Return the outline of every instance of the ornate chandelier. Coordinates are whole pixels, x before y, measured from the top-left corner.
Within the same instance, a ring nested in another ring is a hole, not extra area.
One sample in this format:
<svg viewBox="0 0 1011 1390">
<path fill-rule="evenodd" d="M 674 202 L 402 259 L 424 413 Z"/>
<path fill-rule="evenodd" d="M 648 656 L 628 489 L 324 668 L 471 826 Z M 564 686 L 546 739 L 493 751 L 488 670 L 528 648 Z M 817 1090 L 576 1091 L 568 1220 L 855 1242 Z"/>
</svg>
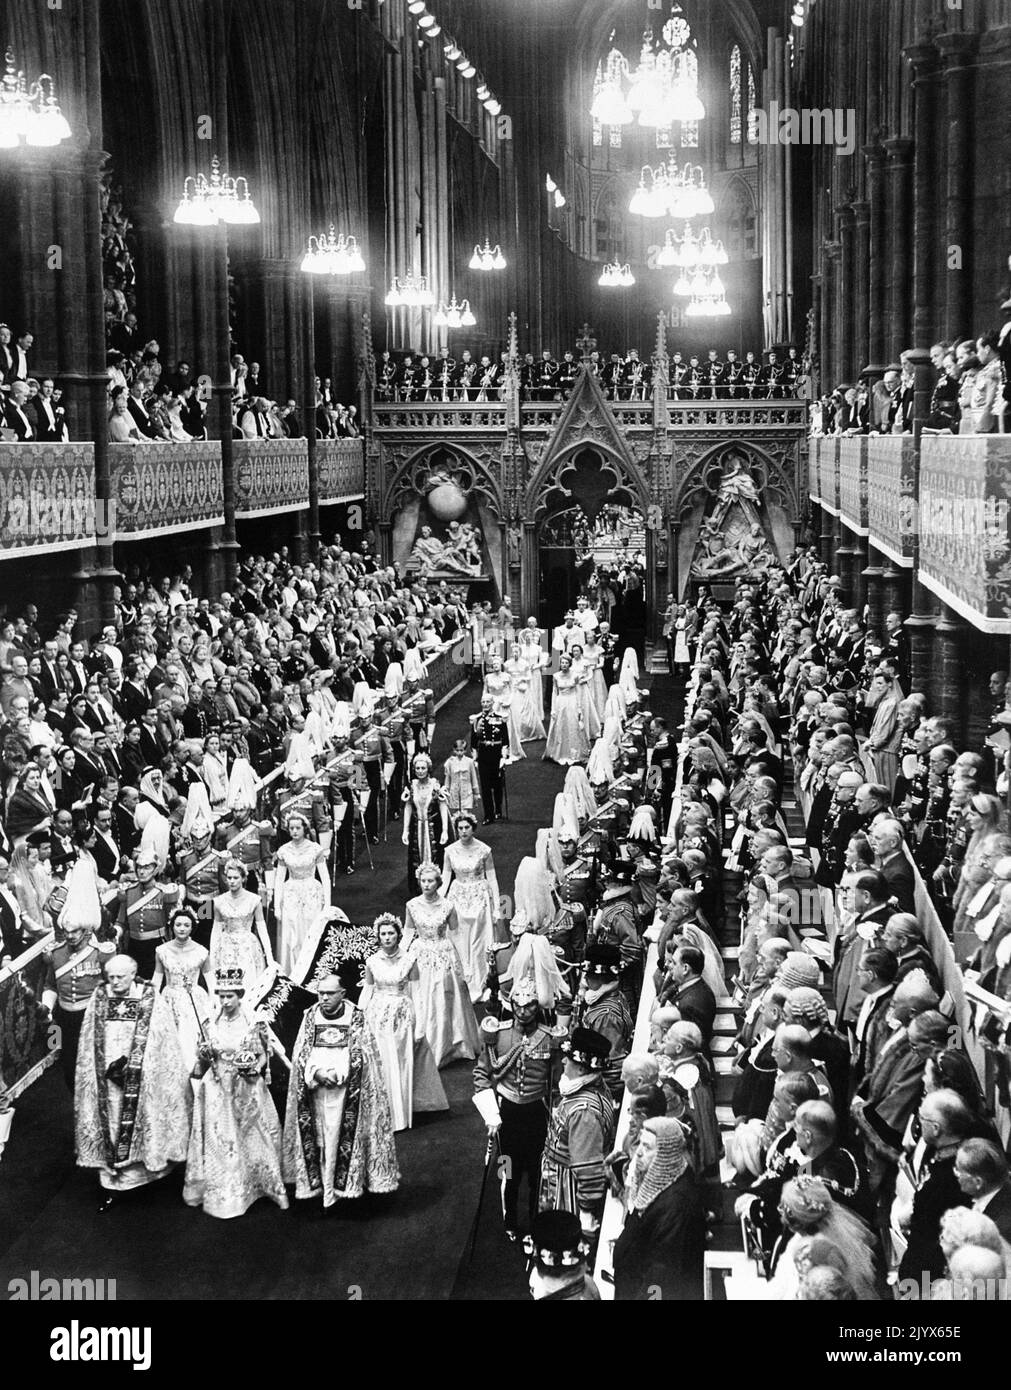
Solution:
<svg viewBox="0 0 1011 1390">
<path fill-rule="evenodd" d="M 385 299 L 386 305 L 392 307 L 434 307 L 436 302 L 434 293 L 429 289 L 426 277 L 416 276 L 411 269 L 402 280 L 395 276 Z"/>
<path fill-rule="evenodd" d="M 685 220 L 712 215 L 715 210 L 713 199 L 706 186 L 704 171 L 701 166 L 686 165 L 679 171 L 674 164 L 662 164 L 656 167 L 642 166 L 639 183 L 629 203 L 629 213 L 650 218 L 669 217 Z"/>
<path fill-rule="evenodd" d="M 13 47 L 6 50 L 5 71 L 0 83 L 0 148 L 17 148 L 21 142 L 33 147 L 54 147 L 73 135 L 56 99 L 53 78 L 44 72 L 29 87 L 24 71 L 17 69 Z"/>
<path fill-rule="evenodd" d="M 234 225 L 258 224 L 261 218 L 250 197 L 247 180 L 242 176 L 234 178 L 220 172 L 220 162 L 216 156 L 212 160 L 210 180 L 203 173 L 185 178 L 183 196 L 174 214 L 174 221 L 179 224 L 208 226 L 224 223 Z"/>
<path fill-rule="evenodd" d="M 366 267 L 354 236 L 335 235 L 335 228 L 331 222 L 328 234 L 320 237 L 309 236 L 308 247 L 300 267 L 302 271 L 316 274 L 345 275 L 364 271 Z"/>
<path fill-rule="evenodd" d="M 675 7 L 671 17 L 663 27 L 661 40 L 657 40 L 651 27 L 644 32 L 638 64 L 634 69 L 619 49 L 613 48 L 596 68 L 590 116 L 602 125 L 621 126 L 637 120 L 639 126 L 666 129 L 676 122 L 695 122 L 705 118 L 705 108 L 699 97 L 693 51 L 689 62 L 690 29 L 679 8 Z"/>
<path fill-rule="evenodd" d="M 681 237 L 671 228 L 666 232 L 664 245 L 657 256 L 658 266 L 688 269 L 699 267 L 713 267 L 729 263 L 729 257 L 721 240 L 714 241 L 708 227 L 697 234 L 688 226 Z"/>
<path fill-rule="evenodd" d="M 506 261 L 498 244 L 492 249 L 487 237 L 484 246 L 476 245 L 468 267 L 473 270 L 494 271 L 506 269 Z"/>
<path fill-rule="evenodd" d="M 597 283 L 602 287 L 615 288 L 623 288 L 630 287 L 636 283 L 635 278 L 628 263 L 621 265 L 616 258 L 612 264 L 606 265 Z"/>
<path fill-rule="evenodd" d="M 469 300 L 465 299 L 458 304 L 454 294 L 449 305 L 441 303 L 433 317 L 432 323 L 437 326 L 450 328 L 471 327 L 476 325 L 476 319 L 471 310 Z"/>
<path fill-rule="evenodd" d="M 726 298 L 725 287 L 717 269 L 706 270 L 699 266 L 690 278 L 684 270 L 674 289 L 674 295 L 680 297 L 690 297 L 690 302 L 685 310 L 686 317 L 725 317 L 732 313 Z"/>
</svg>

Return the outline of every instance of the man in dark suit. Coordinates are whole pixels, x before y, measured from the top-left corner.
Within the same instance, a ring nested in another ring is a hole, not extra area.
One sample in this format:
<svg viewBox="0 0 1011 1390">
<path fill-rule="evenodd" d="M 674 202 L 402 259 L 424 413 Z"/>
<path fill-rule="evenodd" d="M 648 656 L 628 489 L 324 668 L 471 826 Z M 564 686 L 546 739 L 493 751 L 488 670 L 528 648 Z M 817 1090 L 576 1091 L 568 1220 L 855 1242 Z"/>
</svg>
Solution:
<svg viewBox="0 0 1011 1390">
<path fill-rule="evenodd" d="M 851 1076 L 851 1091 L 855 1092 L 864 1078 L 872 1071 L 882 1048 L 890 1036 L 889 1009 L 895 991 L 896 959 L 892 952 L 882 947 L 872 947 L 865 951 L 855 973 L 863 998 L 853 1024 Z"/>
<path fill-rule="evenodd" d="M 791 991 L 785 1007 L 785 1022 L 806 1028 L 811 1036 L 811 1056 L 825 1074 L 832 1092 L 833 1101 L 838 1113 L 844 1115 L 849 1093 L 850 1054 L 847 1042 L 832 1029 L 826 1004 L 817 989 L 800 986 Z"/>
<path fill-rule="evenodd" d="M 916 1189 L 907 1231 L 907 1246 L 899 1267 L 899 1278 L 920 1281 L 925 1275 L 931 1279 L 939 1278 L 945 1273 L 946 1259 L 939 1242 L 940 1224 L 944 1213 L 953 1208 L 969 1206 L 970 1200 L 961 1189 L 955 1175 L 956 1155 L 973 1122 L 972 1115 L 962 1098 L 954 1091 L 943 1089 L 926 1094 L 919 1106 L 919 1117 L 924 1147 L 922 1156 L 917 1162 L 915 1155 L 912 1175 Z"/>
<path fill-rule="evenodd" d="M 970 1137 L 961 1144 L 956 1155 L 954 1173 L 958 1186 L 975 1211 L 982 1212 L 996 1224 L 1004 1241 L 1011 1241 L 1011 1186 L 1007 1159 L 997 1144 L 987 1139 Z"/>
<path fill-rule="evenodd" d="M 145 438 L 152 439 L 161 437 L 161 432 L 152 418 L 143 402 L 144 388 L 144 382 L 138 379 L 131 384 L 127 405 L 129 414 L 140 434 Z"/>
<path fill-rule="evenodd" d="M 28 407 L 29 394 L 27 385 L 20 380 L 12 383 L 3 418 L 4 427 L 13 432 L 18 442 L 35 442 L 37 437 L 34 421 L 34 414 Z"/>
<path fill-rule="evenodd" d="M 716 1000 L 711 989 L 702 978 L 705 962 L 705 958 L 701 950 L 689 944 L 677 946 L 669 974 L 676 985 L 667 1002 L 677 1008 L 682 1021 L 696 1024 L 702 1033 L 704 1045 L 708 1052 L 711 1043 L 717 1009 Z"/>
<path fill-rule="evenodd" d="M 95 807 L 93 825 L 95 832 L 95 842 L 92 850 L 99 876 L 108 883 L 120 877 L 120 851 L 115 839 L 113 824 L 113 809 L 105 805 Z"/>
<path fill-rule="evenodd" d="M 904 837 L 901 823 L 893 819 L 883 819 L 875 822 L 870 828 L 868 837 L 876 857 L 876 866 L 886 879 L 890 890 L 890 895 L 898 903 L 898 912 L 915 914 L 915 901 L 913 868 L 904 851 L 903 844 Z"/>
<path fill-rule="evenodd" d="M 29 408 L 35 427 L 36 437 L 39 442 L 63 442 L 68 439 L 64 408 L 54 402 L 54 381 L 50 378 L 44 378 L 40 384 L 39 393 L 29 402 Z"/>
</svg>

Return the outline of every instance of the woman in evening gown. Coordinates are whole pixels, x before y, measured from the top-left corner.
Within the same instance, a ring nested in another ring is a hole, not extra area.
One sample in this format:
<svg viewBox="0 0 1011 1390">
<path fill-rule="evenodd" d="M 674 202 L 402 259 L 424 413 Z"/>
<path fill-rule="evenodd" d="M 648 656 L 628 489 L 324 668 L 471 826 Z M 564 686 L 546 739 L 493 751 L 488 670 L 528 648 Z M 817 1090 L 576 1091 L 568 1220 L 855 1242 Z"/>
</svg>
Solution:
<svg viewBox="0 0 1011 1390">
<path fill-rule="evenodd" d="M 496 713 L 506 720 L 509 736 L 508 760 L 514 761 L 525 758 L 522 742 L 519 712 L 521 693 L 515 686 L 513 679 L 505 670 L 502 657 L 494 656 L 490 658 L 483 686 L 483 695 L 492 697 Z"/>
<path fill-rule="evenodd" d="M 494 941 L 494 921 L 498 914 L 499 894 L 492 852 L 489 846 L 475 837 L 476 820 L 472 813 L 461 812 L 453 822 L 457 840 L 446 847 L 442 878 L 442 892 L 455 909 L 458 925 L 454 938 L 472 1000 L 479 999 L 487 976 L 487 953 Z"/>
<path fill-rule="evenodd" d="M 543 702 L 541 696 L 539 671 L 532 671 L 527 661 L 523 657 L 523 651 L 518 643 L 512 643 L 510 657 L 504 664 L 503 670 L 509 677 L 512 684 L 512 698 L 516 706 L 521 742 L 542 740 L 546 737 L 543 721 Z"/>
<path fill-rule="evenodd" d="M 380 949 L 367 960 L 364 969 L 364 986 L 359 1002 L 376 1042 L 388 1092 L 395 1131 L 411 1128 L 414 1112 L 447 1110 L 449 1106 L 428 1040 L 423 1033 L 416 1036 L 416 1019 L 411 987 L 419 978 L 418 961 L 402 947 L 403 927 L 393 914 L 383 914 L 376 920 Z"/>
<path fill-rule="evenodd" d="M 572 665 L 572 673 L 578 681 L 580 696 L 580 707 L 583 717 L 583 724 L 591 745 L 602 732 L 602 721 L 596 706 L 593 692 L 591 688 L 592 670 L 587 664 L 584 658 L 584 650 L 581 644 L 573 644 L 570 650 Z"/>
<path fill-rule="evenodd" d="M 596 630 L 591 630 L 586 633 L 584 646 L 582 654 L 584 669 L 587 675 L 590 698 L 602 726 L 607 695 L 607 687 L 603 671 L 605 654 L 598 640 Z"/>
<path fill-rule="evenodd" d="M 274 886 L 274 906 L 277 925 L 277 950 L 279 966 L 283 974 L 292 976 L 314 923 L 330 901 L 330 884 L 324 847 L 308 838 L 309 822 L 299 811 L 288 816 L 287 824 L 290 840 L 278 849 L 276 857 L 277 867 Z"/>
<path fill-rule="evenodd" d="M 536 619 L 530 618 L 526 627 L 519 632 L 518 643 L 521 657 L 530 672 L 530 698 L 532 706 L 542 726 L 545 714 L 543 684 L 544 669 L 548 659 L 544 647 L 544 633 L 536 624 Z"/>
<path fill-rule="evenodd" d="M 256 1020 L 244 1006 L 240 972 L 236 970 L 219 976 L 217 987 L 219 1010 L 206 1031 L 206 1039 L 200 1046 L 200 1058 L 206 1069 L 197 1087 L 183 1193 L 187 1205 L 201 1206 L 208 1215 L 227 1220 L 242 1215 L 261 1197 L 268 1197 L 283 1210 L 289 1206 L 281 1173 L 281 1126 L 267 1083 L 271 1036 L 266 1023 Z"/>
<path fill-rule="evenodd" d="M 241 970 L 244 987 L 251 987 L 267 966 L 273 963 L 273 955 L 268 938 L 259 895 L 244 888 L 245 870 L 237 861 L 229 861 L 224 872 L 228 891 L 213 899 L 213 923 L 210 946 L 211 967 L 216 977 L 220 977 L 223 971 Z"/>
<path fill-rule="evenodd" d="M 564 653 L 559 660 L 559 670 L 553 678 L 553 691 L 550 724 L 544 758 L 565 765 L 586 762 L 590 751 L 590 741 L 585 726 L 582 709 L 584 687 L 573 673 L 571 657 Z"/>
<path fill-rule="evenodd" d="M 207 1027 L 211 1014 L 211 996 L 214 984 L 209 951 L 194 940 L 192 934 L 197 924 L 195 913 L 189 907 L 181 907 L 173 913 L 170 923 L 171 939 L 157 947 L 152 982 L 156 993 L 164 987 L 164 996 L 172 1012 L 181 1049 L 188 1072 L 192 1073 L 196 1065 L 201 1029 Z M 205 988 L 197 988 L 201 979 Z"/>
<path fill-rule="evenodd" d="M 438 1068 L 458 1059 L 474 1059 L 478 1049 L 478 1033 L 476 1019 L 459 955 L 453 942 L 458 930 L 456 909 L 439 892 L 441 873 L 434 864 L 423 864 L 417 873 L 422 892 L 407 903 L 405 928 L 413 928 L 415 935 L 409 949 L 418 965 L 419 978 L 413 985 L 417 1032 L 427 1037 Z"/>
</svg>

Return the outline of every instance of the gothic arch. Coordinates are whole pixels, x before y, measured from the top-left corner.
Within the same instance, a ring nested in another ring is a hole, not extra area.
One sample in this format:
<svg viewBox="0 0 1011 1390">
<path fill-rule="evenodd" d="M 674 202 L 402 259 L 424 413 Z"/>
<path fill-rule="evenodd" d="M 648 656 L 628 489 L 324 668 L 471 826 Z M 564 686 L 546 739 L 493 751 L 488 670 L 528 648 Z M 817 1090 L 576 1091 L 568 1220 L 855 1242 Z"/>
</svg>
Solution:
<svg viewBox="0 0 1011 1390">
<path fill-rule="evenodd" d="M 701 501 L 704 508 L 709 497 L 716 495 L 725 465 L 731 456 L 741 456 L 745 458 L 764 501 L 782 508 L 791 524 L 800 520 L 802 513 L 797 487 L 783 463 L 763 448 L 748 439 L 716 442 L 691 464 L 676 491 L 671 520 L 681 526 Z"/>
<path fill-rule="evenodd" d="M 433 469 L 441 464 L 458 480 L 464 492 L 484 502 L 500 522 L 505 514 L 499 484 L 487 464 L 458 443 L 429 442 L 415 450 L 398 464 L 384 489 L 379 518 L 381 522 L 390 522 L 404 502 L 424 495 L 424 482 Z"/>
<path fill-rule="evenodd" d="M 544 461 L 531 478 L 524 501 L 524 514 L 527 522 L 536 525 L 552 510 L 552 499 L 563 500 L 567 497 L 577 501 L 570 485 L 575 479 L 571 478 L 566 482 L 564 474 L 575 472 L 577 456 L 585 450 L 594 450 L 601 458 L 603 475 L 612 475 L 611 493 L 620 489 L 629 494 L 633 503 L 646 515 L 651 501 L 648 482 L 635 465 L 622 455 L 615 447 L 591 436 L 581 439 L 574 439 Z"/>
</svg>

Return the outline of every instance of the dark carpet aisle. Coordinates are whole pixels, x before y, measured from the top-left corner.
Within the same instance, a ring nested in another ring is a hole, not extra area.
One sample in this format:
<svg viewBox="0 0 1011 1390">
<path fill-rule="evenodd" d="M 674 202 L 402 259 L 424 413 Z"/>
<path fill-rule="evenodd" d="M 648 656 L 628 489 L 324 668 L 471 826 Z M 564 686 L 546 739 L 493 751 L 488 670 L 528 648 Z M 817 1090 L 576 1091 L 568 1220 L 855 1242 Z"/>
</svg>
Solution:
<svg viewBox="0 0 1011 1390">
<path fill-rule="evenodd" d="M 497 1215 L 497 1192 L 489 1179 L 473 1264 L 469 1261 L 470 1236 L 482 1179 L 485 1130 L 471 1102 L 472 1066 L 460 1063 L 442 1072 L 452 1113 L 421 1118 L 415 1128 L 396 1137 L 403 1182 L 397 1195 L 342 1204 L 329 1217 L 317 1219 L 299 1209 L 284 1213 L 262 1201 L 241 1219 L 223 1222 L 182 1206 L 180 1173 L 136 1193 L 105 1215 L 98 1215 L 96 1176 L 73 1167 L 71 1106 L 58 1067 L 51 1070 L 18 1103 L 12 1136 L 0 1166 L 0 1290 L 12 1279 L 30 1275 L 116 1279 L 119 1298 L 190 1299 L 378 1299 L 517 1298 L 526 1294 L 522 1255 L 505 1241 Z M 550 822 L 554 797 L 563 782 L 563 770 L 542 761 L 543 743 L 527 745 L 528 759 L 508 769 L 511 821 L 478 831 L 493 847 L 502 892 L 510 893 L 519 859 L 532 851 L 537 829 Z M 370 872 L 363 845 L 358 849 L 359 872 L 337 880 L 334 898 L 352 920 L 368 920 L 385 909 L 402 914 L 406 898 L 406 851 L 400 841 L 401 821 L 390 821 L 387 842 L 372 847 L 375 871 Z M 479 686 L 471 684 L 439 713 L 433 746 L 438 773 L 456 737 L 469 733 L 468 716 L 479 708 Z"/>
</svg>

